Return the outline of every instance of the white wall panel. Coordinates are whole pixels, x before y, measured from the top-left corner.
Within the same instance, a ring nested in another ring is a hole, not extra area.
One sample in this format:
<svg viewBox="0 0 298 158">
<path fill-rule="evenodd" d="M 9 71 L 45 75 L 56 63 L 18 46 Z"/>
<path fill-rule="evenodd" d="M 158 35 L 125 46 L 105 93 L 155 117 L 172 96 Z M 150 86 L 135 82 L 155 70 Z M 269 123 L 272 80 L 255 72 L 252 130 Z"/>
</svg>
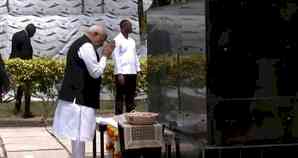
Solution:
<svg viewBox="0 0 298 158">
<path fill-rule="evenodd" d="M 80 0 L 54 0 L 56 1 L 50 0 L 9 0 L 9 4 L 10 14 L 15 15 L 34 15 L 38 16 L 51 15 L 66 15 L 77 14 L 81 14 L 82 10 L 82 1 Z"/>
<path fill-rule="evenodd" d="M 137 15 L 137 0 L 105 0 L 105 13 L 114 14 L 112 15 L 120 16 L 133 15 Z"/>
<path fill-rule="evenodd" d="M 104 8 L 103 0 L 84 0 L 84 14 L 103 14 Z M 106 1 L 108 0 L 106 0 L 104 0 Z M 110 1 L 112 0 L 109 0 Z"/>
<path fill-rule="evenodd" d="M 91 25 L 100 23 L 105 24 L 110 39 L 114 38 L 119 33 L 120 29 L 119 23 L 123 19 L 130 19 L 133 25 L 133 32 L 131 35 L 136 41 L 139 46 L 139 30 L 137 12 L 137 0 L 105 0 L 105 4 L 103 8 L 103 0 L 84 0 L 84 8 L 83 8 L 82 0 L 9 0 L 8 6 L 9 5 L 10 12 L 8 15 L 6 6 L 7 0 L 0 0 L 0 52 L 5 59 L 9 56 L 11 49 L 11 40 L 13 33 L 24 29 L 27 24 L 32 23 L 38 28 L 35 35 L 32 39 L 32 44 L 34 51 L 34 56 L 55 56 L 60 53 L 64 54 L 68 49 L 72 42 L 83 34 L 82 30 L 84 30 Z M 104 9 L 105 13 L 103 14 L 101 9 Z M 82 9 L 85 12 L 82 14 Z"/>
<path fill-rule="evenodd" d="M 7 0 L 0 0 L 0 14 L 6 14 L 8 12 L 7 5 Z"/>
<path fill-rule="evenodd" d="M 8 40 L 7 25 L 7 18 L 4 16 L 0 16 L 0 53 L 4 59 L 7 58 L 8 58 L 8 56 L 6 52 L 9 50 L 7 50 L 8 48 L 8 42 L 7 38 Z"/>
</svg>

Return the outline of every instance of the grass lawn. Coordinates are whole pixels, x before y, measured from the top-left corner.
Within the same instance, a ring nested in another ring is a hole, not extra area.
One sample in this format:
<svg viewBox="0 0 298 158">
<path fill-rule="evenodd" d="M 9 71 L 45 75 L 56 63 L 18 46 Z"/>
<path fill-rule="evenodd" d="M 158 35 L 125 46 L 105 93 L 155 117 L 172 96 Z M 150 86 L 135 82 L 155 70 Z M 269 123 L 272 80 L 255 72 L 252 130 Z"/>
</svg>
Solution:
<svg viewBox="0 0 298 158">
<path fill-rule="evenodd" d="M 56 105 L 52 106 L 53 105 L 44 105 L 42 102 L 38 101 L 40 102 L 35 101 L 37 102 L 31 102 L 31 111 L 36 117 L 40 117 L 45 114 L 46 114 L 50 117 L 53 117 L 53 113 L 54 115 Z M 0 104 L 0 118 L 10 118 L 12 119 L 21 117 L 22 113 L 16 116 L 13 112 L 14 110 L 14 102 L 9 102 L 11 103 L 4 103 Z M 101 101 L 101 109 L 96 112 L 99 114 L 105 113 L 103 114 L 110 113 L 110 114 L 114 113 L 114 102 L 112 101 Z M 136 100 L 137 107 L 136 110 L 139 111 L 145 111 L 145 100 Z M 24 105 L 22 105 L 21 110 L 22 111 L 24 111 Z"/>
</svg>

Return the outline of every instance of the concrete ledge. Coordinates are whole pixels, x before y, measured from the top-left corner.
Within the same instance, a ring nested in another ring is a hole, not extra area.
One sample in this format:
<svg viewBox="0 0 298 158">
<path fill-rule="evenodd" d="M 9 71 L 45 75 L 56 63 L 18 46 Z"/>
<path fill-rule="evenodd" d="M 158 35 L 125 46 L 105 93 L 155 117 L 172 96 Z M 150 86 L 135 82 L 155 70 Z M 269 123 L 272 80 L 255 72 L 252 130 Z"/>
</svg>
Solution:
<svg viewBox="0 0 298 158">
<path fill-rule="evenodd" d="M 52 118 L 47 120 L 47 124 L 42 118 L 38 117 L 30 119 L 28 119 L 16 118 L 18 119 L 5 119 L 1 118 L 0 123 L 0 127 L 40 127 L 45 126 L 51 124 L 52 124 L 53 120 Z"/>
<path fill-rule="evenodd" d="M 49 118 L 45 121 L 42 117 L 34 117 L 32 118 L 25 119 L 23 118 L 1 118 L 0 121 L 0 127 L 36 127 L 51 126 L 53 122 L 53 118 Z M 109 113 L 109 112 L 107 113 L 100 113 L 99 116 L 110 117 L 114 115 L 114 113 Z"/>
</svg>

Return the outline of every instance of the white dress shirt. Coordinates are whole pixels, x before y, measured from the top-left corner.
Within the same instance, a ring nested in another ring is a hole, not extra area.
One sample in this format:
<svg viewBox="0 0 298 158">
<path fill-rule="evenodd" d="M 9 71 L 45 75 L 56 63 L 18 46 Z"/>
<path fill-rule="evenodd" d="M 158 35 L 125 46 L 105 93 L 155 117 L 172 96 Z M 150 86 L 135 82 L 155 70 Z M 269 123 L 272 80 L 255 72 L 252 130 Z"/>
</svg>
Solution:
<svg viewBox="0 0 298 158">
<path fill-rule="evenodd" d="M 122 34 L 123 33 L 119 33 L 114 39 L 115 43 L 115 48 L 113 52 L 113 59 L 115 64 L 114 69 L 114 74 L 137 74 L 141 69 L 140 70 L 140 65 L 138 57 L 136 53 L 136 45 L 135 40 L 130 37 L 129 36 L 127 40 Z"/>
<path fill-rule="evenodd" d="M 56 136 L 61 138 L 65 138 L 73 140 L 77 140 L 86 142 L 87 141 L 92 141 L 93 139 L 96 126 L 96 110 L 90 107 L 85 106 L 76 104 L 76 100 L 76 99 L 72 102 L 62 100 L 58 100 L 58 103 L 56 108 L 55 113 L 53 124 L 53 131 Z M 97 57 L 94 50 L 93 46 L 89 43 L 84 43 L 79 50 L 78 54 L 80 58 L 84 61 L 88 70 L 90 76 L 94 78 L 99 78 L 102 74 L 106 65 L 106 56 L 101 57 L 100 62 L 97 62 Z"/>
</svg>

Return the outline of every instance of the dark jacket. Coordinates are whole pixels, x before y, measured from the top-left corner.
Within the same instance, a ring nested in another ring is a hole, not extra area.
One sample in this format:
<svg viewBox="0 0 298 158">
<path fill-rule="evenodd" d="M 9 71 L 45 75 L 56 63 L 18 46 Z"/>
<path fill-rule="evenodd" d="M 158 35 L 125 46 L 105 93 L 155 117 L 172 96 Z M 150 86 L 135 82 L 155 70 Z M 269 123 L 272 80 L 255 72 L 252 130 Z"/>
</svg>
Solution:
<svg viewBox="0 0 298 158">
<path fill-rule="evenodd" d="M 10 58 L 18 58 L 18 57 L 22 59 L 32 59 L 33 53 L 33 51 L 31 43 L 30 38 L 26 32 L 26 31 L 23 30 L 15 33 L 12 38 L 12 48 L 10 56 Z"/>
<path fill-rule="evenodd" d="M 10 84 L 9 82 L 9 78 L 7 73 L 5 69 L 5 65 L 3 60 L 2 59 L 1 54 L 0 56 L 0 89 L 1 87 L 0 91 L 3 93 L 8 91 L 9 89 Z"/>
<path fill-rule="evenodd" d="M 100 90 L 101 78 L 96 79 L 92 78 L 89 74 L 86 66 L 83 60 L 79 57 L 78 52 L 81 46 L 86 43 L 92 43 L 86 36 L 82 36 L 82 37 L 76 40 L 71 46 L 68 52 L 64 78 L 61 89 L 59 95 L 59 99 L 71 102 L 76 98 L 76 103 L 85 106 L 97 109 L 99 106 L 99 100 Z M 99 63 L 99 57 L 96 52 L 97 60 Z"/>
</svg>

